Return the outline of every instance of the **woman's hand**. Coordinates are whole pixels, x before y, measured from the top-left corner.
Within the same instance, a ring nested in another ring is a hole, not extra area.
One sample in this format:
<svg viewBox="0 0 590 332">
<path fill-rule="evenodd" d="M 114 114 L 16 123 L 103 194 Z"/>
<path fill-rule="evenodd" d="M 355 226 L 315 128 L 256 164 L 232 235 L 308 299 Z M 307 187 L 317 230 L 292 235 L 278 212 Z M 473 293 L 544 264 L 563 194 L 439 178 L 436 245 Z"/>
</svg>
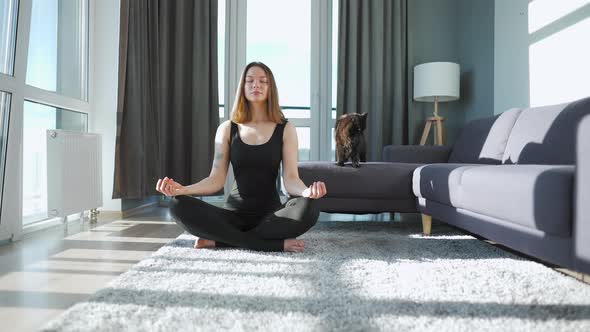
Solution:
<svg viewBox="0 0 590 332">
<path fill-rule="evenodd" d="M 318 182 L 315 182 L 303 191 L 302 194 L 303 197 L 307 197 L 313 199 L 318 199 L 322 197 L 327 194 L 325 183 L 321 181 L 316 181 Z"/>
<path fill-rule="evenodd" d="M 163 179 L 158 179 L 156 186 L 156 190 L 161 193 L 167 196 L 171 196 L 184 195 L 186 190 L 186 188 L 180 184 L 176 182 L 171 178 L 166 177 Z"/>
</svg>

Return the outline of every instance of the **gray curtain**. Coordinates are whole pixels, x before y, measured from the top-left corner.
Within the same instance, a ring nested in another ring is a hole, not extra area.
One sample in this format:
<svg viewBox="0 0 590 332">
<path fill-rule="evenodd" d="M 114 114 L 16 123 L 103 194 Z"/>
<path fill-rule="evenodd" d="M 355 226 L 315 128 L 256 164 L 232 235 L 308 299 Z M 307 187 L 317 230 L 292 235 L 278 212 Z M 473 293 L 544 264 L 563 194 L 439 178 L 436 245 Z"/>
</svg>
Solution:
<svg viewBox="0 0 590 332">
<path fill-rule="evenodd" d="M 368 113 L 366 136 L 367 140 L 367 161 L 381 161 L 381 152 L 384 145 L 393 144 L 407 144 L 408 140 L 407 112 L 408 108 L 407 37 L 407 0 L 340 0 L 339 7 L 338 77 L 337 94 L 337 116 L 348 113 Z"/>
<path fill-rule="evenodd" d="M 121 0 L 119 74 L 117 118 L 117 131 L 113 198 L 143 198 L 157 193 L 155 187 L 157 179 L 166 176 L 184 184 L 194 183 L 208 176 L 213 158 L 215 129 L 218 125 L 217 28 L 217 0 L 176 0 Z"/>
</svg>

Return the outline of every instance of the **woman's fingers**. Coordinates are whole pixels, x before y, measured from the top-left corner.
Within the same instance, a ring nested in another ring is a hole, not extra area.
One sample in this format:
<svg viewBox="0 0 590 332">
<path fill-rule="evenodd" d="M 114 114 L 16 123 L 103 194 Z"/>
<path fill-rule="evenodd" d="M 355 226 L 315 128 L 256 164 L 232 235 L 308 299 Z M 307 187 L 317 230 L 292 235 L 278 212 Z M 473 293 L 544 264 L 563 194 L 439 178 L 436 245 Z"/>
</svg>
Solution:
<svg viewBox="0 0 590 332">
<path fill-rule="evenodd" d="M 313 189 L 314 191 L 313 186 L 314 188 L 313 182 L 308 188 L 309 193 L 308 198 L 314 198 L 314 193 Z"/>
<path fill-rule="evenodd" d="M 317 181 L 312 184 L 313 190 L 311 191 L 315 194 L 311 197 L 314 198 L 320 198 L 326 195 L 327 191 L 325 185 L 322 181 Z"/>
<path fill-rule="evenodd" d="M 173 190 L 174 184 L 174 182 L 172 178 L 168 178 L 167 182 L 166 183 L 166 190 L 169 195 L 171 195 Z"/>
<path fill-rule="evenodd" d="M 314 199 L 320 198 L 326 195 L 327 191 L 325 185 L 322 181 L 316 181 L 311 184 L 308 188 L 309 193 L 308 197 Z"/>
<path fill-rule="evenodd" d="M 319 182 L 318 184 L 320 189 L 319 192 L 320 190 L 320 197 L 321 197 L 325 196 L 327 192 L 326 189 L 325 184 L 323 182 Z"/>
<path fill-rule="evenodd" d="M 163 191 L 164 194 L 168 195 L 169 178 L 167 177 L 165 177 L 163 181 L 162 187 Z"/>
<path fill-rule="evenodd" d="M 158 179 L 158 181 L 156 185 L 156 190 L 166 195 L 166 196 L 170 196 L 171 194 L 171 185 L 174 181 L 170 178 L 166 177 L 163 179 Z"/>
<path fill-rule="evenodd" d="M 167 191 L 170 196 L 174 196 L 174 191 L 176 187 L 176 183 L 172 180 L 174 179 L 169 179 L 167 186 Z"/>
<path fill-rule="evenodd" d="M 158 181 L 158 185 L 157 189 L 159 192 L 164 193 L 164 191 L 166 184 L 166 178 L 162 179 Z"/>
</svg>

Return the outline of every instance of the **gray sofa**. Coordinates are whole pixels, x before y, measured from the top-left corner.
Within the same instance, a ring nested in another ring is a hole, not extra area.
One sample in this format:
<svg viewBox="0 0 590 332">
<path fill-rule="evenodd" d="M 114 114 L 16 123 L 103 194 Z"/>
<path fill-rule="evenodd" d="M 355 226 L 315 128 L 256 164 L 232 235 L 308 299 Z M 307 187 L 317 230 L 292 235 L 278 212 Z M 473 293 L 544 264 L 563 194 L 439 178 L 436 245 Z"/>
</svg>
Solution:
<svg viewBox="0 0 590 332">
<path fill-rule="evenodd" d="M 465 127 L 460 137 L 450 152 L 448 162 L 424 165 L 415 169 L 413 175 L 413 191 L 416 196 L 426 232 L 430 227 L 431 217 L 459 227 L 468 231 L 536 258 L 581 272 L 590 273 L 590 222 L 588 216 L 590 201 L 590 97 L 567 104 L 523 109 L 511 109 L 495 117 L 473 121 Z M 386 147 L 391 154 L 395 154 L 396 147 Z"/>
<path fill-rule="evenodd" d="M 453 147 L 435 146 L 385 146 L 383 152 L 384 163 L 362 163 L 358 170 L 349 166 L 340 168 L 331 162 L 314 162 L 300 163 L 299 170 L 301 178 L 306 182 L 322 180 L 327 182 L 328 196 L 322 199 L 321 210 L 327 212 L 369 213 L 386 212 L 422 212 L 424 232 L 429 235 L 432 218 L 451 224 L 536 258 L 581 272 L 590 273 L 590 150 L 590 97 L 567 104 L 523 109 L 511 109 L 497 116 L 473 121 L 466 125 Z"/>
</svg>

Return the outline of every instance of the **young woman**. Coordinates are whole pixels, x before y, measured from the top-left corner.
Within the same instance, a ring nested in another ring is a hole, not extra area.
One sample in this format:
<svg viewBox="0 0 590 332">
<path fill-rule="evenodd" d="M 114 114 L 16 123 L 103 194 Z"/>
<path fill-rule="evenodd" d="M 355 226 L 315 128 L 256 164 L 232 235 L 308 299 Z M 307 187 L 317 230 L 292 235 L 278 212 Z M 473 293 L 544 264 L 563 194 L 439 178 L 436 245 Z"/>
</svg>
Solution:
<svg viewBox="0 0 590 332">
<path fill-rule="evenodd" d="M 198 237 L 194 248 L 229 247 L 241 247 L 255 250 L 300 252 L 304 250 L 304 242 L 295 238 L 308 230 L 316 223 L 319 213 L 314 201 L 326 195 L 326 185 L 319 180 L 307 187 L 299 177 L 297 165 L 298 143 L 295 127 L 284 118 L 279 106 L 277 87 L 271 70 L 261 62 L 252 62 L 245 67 L 241 77 L 230 120 L 219 125 L 215 139 L 215 155 L 210 175 L 198 183 L 184 186 L 167 177 L 157 180 L 156 190 L 167 196 L 173 196 L 169 210 L 175 221 L 190 233 Z M 230 161 L 232 165 L 235 178 L 231 192 L 222 209 L 187 195 L 205 195 L 217 192 L 224 186 Z M 286 189 L 291 196 L 298 196 L 281 205 L 276 187 L 279 165 L 283 162 L 283 179 Z"/>
</svg>

